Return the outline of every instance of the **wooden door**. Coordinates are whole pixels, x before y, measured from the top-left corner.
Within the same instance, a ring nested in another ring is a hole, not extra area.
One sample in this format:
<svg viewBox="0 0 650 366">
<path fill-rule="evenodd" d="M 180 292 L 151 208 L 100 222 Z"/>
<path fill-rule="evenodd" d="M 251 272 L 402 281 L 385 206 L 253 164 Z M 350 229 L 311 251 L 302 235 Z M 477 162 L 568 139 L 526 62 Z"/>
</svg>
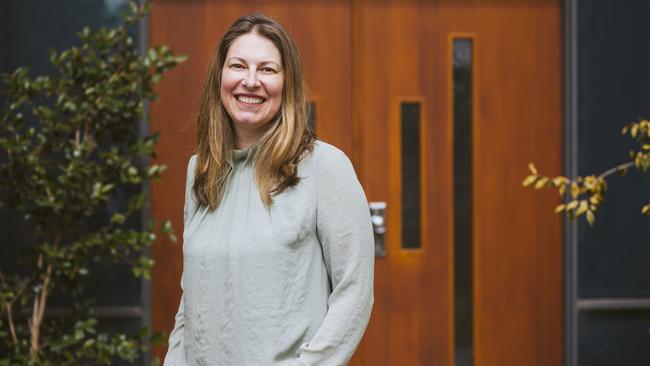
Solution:
<svg viewBox="0 0 650 366">
<path fill-rule="evenodd" d="M 173 218 L 177 231 L 182 230 L 182 207 L 185 166 L 196 141 L 194 115 L 202 75 L 218 38 L 239 15 L 260 10 L 279 19 L 295 38 L 302 55 L 316 113 L 316 129 L 320 138 L 341 148 L 351 157 L 369 200 L 387 202 L 386 256 L 376 258 L 375 303 L 369 327 L 351 365 L 453 365 L 458 346 L 470 340 L 469 349 L 474 365 L 561 365 L 562 339 L 562 243 L 560 218 L 548 215 L 558 198 L 526 191 L 520 186 L 529 160 L 550 174 L 561 173 L 562 86 L 561 65 L 561 4 L 559 0 L 416 0 L 190 1 L 159 0 L 155 4 L 150 20 L 151 44 L 168 44 L 191 59 L 169 75 L 160 88 L 161 102 L 152 106 L 154 129 L 162 132 L 160 160 L 171 166 L 163 181 L 152 186 L 152 209 L 154 216 Z M 154 249 L 155 266 L 152 287 L 153 329 L 170 330 L 180 293 L 181 246 L 160 242 Z M 465 113 L 457 111 L 454 89 L 454 44 L 458 39 L 470 44 L 471 60 L 465 74 L 472 91 L 465 94 Z M 469 187 L 458 187 L 458 161 L 470 162 Z M 470 133 L 456 124 L 459 115 L 470 116 Z M 459 288 L 472 300 L 459 307 Z M 470 247 L 458 252 L 461 235 Z M 468 192 L 461 206 L 457 192 Z M 459 287 L 459 278 L 470 281 Z"/>
<path fill-rule="evenodd" d="M 562 243 L 560 219 L 543 213 L 550 212 L 559 199 L 552 196 L 535 196 L 520 186 L 528 161 L 540 162 L 546 171 L 561 173 L 562 86 L 561 35 L 561 1 L 365 1 L 355 8 L 353 27 L 359 51 L 353 55 L 364 60 L 353 71 L 360 79 L 360 88 L 354 90 L 361 102 L 352 106 L 361 118 L 363 182 L 370 201 L 387 201 L 387 256 L 376 260 L 376 303 L 368 331 L 356 359 L 357 365 L 469 365 L 468 358 L 476 365 L 560 365 L 562 361 Z M 461 185 L 462 173 L 471 177 L 466 188 Z M 455 66 L 455 58 L 463 56 L 465 65 Z M 456 47 L 465 47 L 465 55 L 458 56 Z M 414 207 L 413 195 L 420 195 Z M 465 67 L 457 75 L 455 67 Z M 461 119 L 470 120 L 464 127 Z M 415 236 L 407 230 L 418 230 Z"/>
</svg>

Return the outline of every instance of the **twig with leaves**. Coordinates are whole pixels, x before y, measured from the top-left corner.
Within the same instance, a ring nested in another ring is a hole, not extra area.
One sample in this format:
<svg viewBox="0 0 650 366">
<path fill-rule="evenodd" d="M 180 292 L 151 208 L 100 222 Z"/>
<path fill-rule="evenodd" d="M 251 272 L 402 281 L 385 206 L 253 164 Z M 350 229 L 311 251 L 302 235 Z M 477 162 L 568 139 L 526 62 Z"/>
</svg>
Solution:
<svg viewBox="0 0 650 366">
<path fill-rule="evenodd" d="M 595 213 L 604 200 L 604 195 L 607 188 L 607 178 L 613 174 L 618 173 L 625 174 L 630 168 L 634 167 L 646 173 L 650 168 L 650 120 L 640 119 L 625 126 L 622 130 L 622 134 L 631 136 L 638 143 L 638 148 L 634 149 L 629 152 L 631 160 L 618 165 L 607 170 L 598 175 L 581 176 L 571 179 L 564 176 L 557 176 L 553 178 L 539 174 L 533 163 L 529 164 L 530 174 L 523 180 L 523 185 L 541 189 L 546 187 L 557 189 L 561 197 L 568 196 L 567 202 L 558 205 L 555 210 L 556 213 L 565 212 L 572 218 L 576 218 L 584 214 L 590 225 L 595 223 Z M 641 212 L 645 215 L 650 215 L 650 202 L 642 207 Z"/>
</svg>

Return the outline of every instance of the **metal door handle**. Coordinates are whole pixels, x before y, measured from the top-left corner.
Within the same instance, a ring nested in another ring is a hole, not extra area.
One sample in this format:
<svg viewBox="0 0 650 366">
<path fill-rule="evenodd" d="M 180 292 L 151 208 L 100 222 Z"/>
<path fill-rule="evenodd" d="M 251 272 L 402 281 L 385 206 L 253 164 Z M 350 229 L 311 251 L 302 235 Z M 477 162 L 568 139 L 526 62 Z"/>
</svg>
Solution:
<svg viewBox="0 0 650 366">
<path fill-rule="evenodd" d="M 383 257 L 386 255 L 385 238 L 386 227 L 385 222 L 385 211 L 387 207 L 387 202 L 370 202 L 369 207 L 371 215 L 371 220 L 373 228 L 375 247 L 375 257 Z"/>
</svg>

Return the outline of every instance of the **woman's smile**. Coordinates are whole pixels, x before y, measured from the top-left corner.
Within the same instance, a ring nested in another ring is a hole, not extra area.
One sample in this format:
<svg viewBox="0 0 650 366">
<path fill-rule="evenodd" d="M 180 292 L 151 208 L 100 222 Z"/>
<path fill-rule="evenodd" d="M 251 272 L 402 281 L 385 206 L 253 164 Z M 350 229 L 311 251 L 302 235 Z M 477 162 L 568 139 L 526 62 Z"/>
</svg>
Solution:
<svg viewBox="0 0 650 366">
<path fill-rule="evenodd" d="M 236 95 L 236 99 L 241 103 L 247 106 L 250 105 L 258 105 L 262 104 L 265 100 L 264 98 L 258 96 L 250 95 L 238 94 L 240 95 Z"/>
</svg>

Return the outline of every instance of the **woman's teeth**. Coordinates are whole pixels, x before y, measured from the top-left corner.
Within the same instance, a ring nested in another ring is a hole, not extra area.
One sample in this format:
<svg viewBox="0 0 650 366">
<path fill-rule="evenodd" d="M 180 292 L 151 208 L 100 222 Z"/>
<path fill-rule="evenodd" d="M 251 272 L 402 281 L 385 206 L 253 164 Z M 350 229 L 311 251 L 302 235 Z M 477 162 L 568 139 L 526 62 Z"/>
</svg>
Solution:
<svg viewBox="0 0 650 366">
<path fill-rule="evenodd" d="M 259 104 L 263 102 L 264 100 L 261 98 L 245 96 L 240 96 L 242 95 L 238 96 L 237 95 L 237 100 L 244 103 L 251 104 Z"/>
</svg>

